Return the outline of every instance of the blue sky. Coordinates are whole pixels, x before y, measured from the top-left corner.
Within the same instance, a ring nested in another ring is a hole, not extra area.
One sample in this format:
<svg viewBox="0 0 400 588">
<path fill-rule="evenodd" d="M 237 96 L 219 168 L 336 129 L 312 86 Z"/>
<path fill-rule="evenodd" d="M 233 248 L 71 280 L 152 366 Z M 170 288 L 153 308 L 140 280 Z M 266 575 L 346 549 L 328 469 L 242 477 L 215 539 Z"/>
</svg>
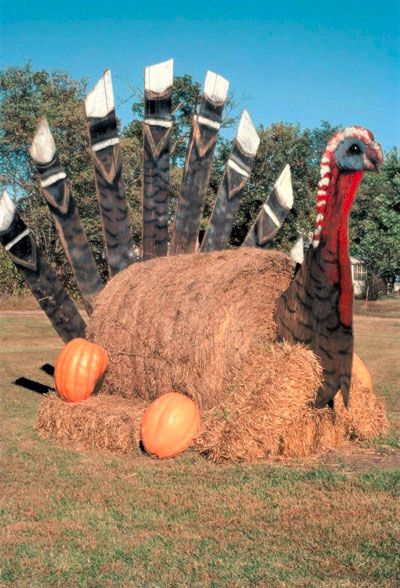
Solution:
<svg viewBox="0 0 400 588">
<path fill-rule="evenodd" d="M 184 0 L 98 1 L 72 0 L 1 0 L 1 66 L 20 65 L 31 59 L 34 68 L 63 69 L 75 78 L 88 77 L 92 86 L 107 66 L 112 68 L 118 113 L 124 124 L 131 119 L 129 98 L 133 88 L 142 86 L 144 66 L 174 57 L 176 75 L 190 72 L 197 81 L 203 81 L 207 68 L 230 79 L 230 88 L 242 109 L 247 106 L 255 123 L 267 125 L 277 121 L 300 123 L 303 128 L 317 126 L 323 118 L 334 124 L 359 124 L 370 128 L 386 149 L 400 144 L 400 65 L 399 50 L 400 0 L 332 0 L 328 2 L 309 0 Z"/>
</svg>

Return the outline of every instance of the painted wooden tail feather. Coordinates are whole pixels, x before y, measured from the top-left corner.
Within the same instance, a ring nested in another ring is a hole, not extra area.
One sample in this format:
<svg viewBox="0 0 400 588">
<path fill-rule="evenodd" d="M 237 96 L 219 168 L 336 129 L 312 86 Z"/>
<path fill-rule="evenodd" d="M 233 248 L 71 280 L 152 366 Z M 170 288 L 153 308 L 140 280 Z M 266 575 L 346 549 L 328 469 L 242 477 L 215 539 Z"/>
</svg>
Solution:
<svg viewBox="0 0 400 588">
<path fill-rule="evenodd" d="M 91 92 L 87 96 L 85 100 L 85 107 L 88 124 L 92 158 L 94 166 L 97 197 L 99 204 L 110 275 L 114 275 L 134 262 L 133 241 L 129 218 L 129 209 L 125 193 L 125 188 L 122 178 L 122 166 L 113 91 L 111 74 L 110 70 L 106 70 Z"/>
<path fill-rule="evenodd" d="M 171 93 L 173 81 L 173 60 L 171 60 L 145 68 L 145 107 L 143 133 L 144 139 L 143 162 L 143 209 L 142 258 L 145 260 L 168 254 L 168 210 L 170 151 L 170 139 L 173 122 L 171 112 Z"/>
<path fill-rule="evenodd" d="M 267 248 L 268 244 L 278 232 L 290 211 L 293 205 L 293 192 L 291 178 L 290 166 L 286 165 L 279 177 L 275 183 L 271 194 L 268 199 L 262 207 L 253 225 L 250 229 L 243 243 L 243 246 Z"/>
<path fill-rule="evenodd" d="M 250 176 L 252 168 L 260 141 L 259 137 L 247 111 L 245 109 L 241 117 L 237 133 L 234 140 L 221 185 L 219 189 L 212 214 L 200 248 L 201 253 L 224 249 L 230 236 L 242 195 Z"/>
<path fill-rule="evenodd" d="M 181 195 L 178 203 L 171 241 L 170 254 L 193 253 L 196 248 L 201 216 L 203 209 L 205 196 L 209 181 L 213 155 L 221 123 L 223 109 L 227 98 L 229 82 L 221 76 L 209 71 L 206 77 L 203 96 L 198 108 L 197 113 L 193 116 L 191 134 L 185 163 Z"/>
<path fill-rule="evenodd" d="M 32 234 L 20 216 L 15 205 L 5 190 L 0 198 L 0 241 L 26 282 L 41 307 L 48 317 L 59 336 L 66 342 L 77 337 L 84 337 L 86 325 L 72 301 L 57 278 L 55 272 L 43 257 Z"/>
<path fill-rule="evenodd" d="M 62 243 L 87 309 L 90 314 L 92 310 L 93 300 L 103 287 L 102 281 L 97 269 L 92 252 L 84 231 L 81 220 L 66 180 L 66 175 L 61 166 L 52 134 L 46 119 L 42 117 L 35 135 L 30 150 L 30 154 L 38 172 L 40 179 L 42 193 L 50 209 Z"/>
</svg>

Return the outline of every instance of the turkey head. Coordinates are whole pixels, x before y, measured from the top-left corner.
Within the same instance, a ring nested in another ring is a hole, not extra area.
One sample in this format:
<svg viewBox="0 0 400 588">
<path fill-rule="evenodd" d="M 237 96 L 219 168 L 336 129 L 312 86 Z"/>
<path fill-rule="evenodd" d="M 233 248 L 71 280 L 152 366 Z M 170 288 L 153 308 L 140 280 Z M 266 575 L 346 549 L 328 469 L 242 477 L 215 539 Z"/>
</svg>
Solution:
<svg viewBox="0 0 400 588">
<path fill-rule="evenodd" d="M 357 189 L 365 171 L 376 170 L 383 161 L 382 150 L 370 131 L 360 127 L 350 127 L 339 132 L 330 139 L 323 156 L 320 169 L 321 178 L 318 185 L 316 226 L 312 242 L 303 264 L 288 288 L 277 300 L 276 318 L 279 337 L 292 343 L 301 342 L 307 344 L 319 358 L 323 369 L 323 383 L 317 394 L 315 407 L 333 406 L 333 400 L 337 392 L 341 390 L 345 405 L 348 406 L 353 352 L 353 338 L 352 317 L 353 293 L 348 238 L 348 220 Z"/>
</svg>

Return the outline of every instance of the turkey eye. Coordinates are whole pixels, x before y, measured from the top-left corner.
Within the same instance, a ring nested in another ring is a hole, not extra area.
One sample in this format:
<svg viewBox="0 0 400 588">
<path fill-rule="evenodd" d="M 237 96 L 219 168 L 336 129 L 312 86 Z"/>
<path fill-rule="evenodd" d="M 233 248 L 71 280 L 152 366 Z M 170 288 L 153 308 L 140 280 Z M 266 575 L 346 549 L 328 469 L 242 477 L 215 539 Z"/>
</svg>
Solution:
<svg viewBox="0 0 400 588">
<path fill-rule="evenodd" d="M 358 144 L 352 144 L 348 151 L 349 154 L 359 154 L 361 153 L 361 149 Z"/>
</svg>

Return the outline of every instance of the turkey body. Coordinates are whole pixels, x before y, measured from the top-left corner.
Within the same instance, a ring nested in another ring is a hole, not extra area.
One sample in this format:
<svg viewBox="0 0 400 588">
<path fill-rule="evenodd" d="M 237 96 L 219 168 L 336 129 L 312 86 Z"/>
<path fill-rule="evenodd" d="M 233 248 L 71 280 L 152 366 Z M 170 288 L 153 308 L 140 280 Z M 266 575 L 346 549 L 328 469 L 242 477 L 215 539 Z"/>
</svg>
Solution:
<svg viewBox="0 0 400 588">
<path fill-rule="evenodd" d="M 248 360 L 249 356 L 261 347 L 265 348 L 266 371 L 270 351 L 277 339 L 275 316 L 276 300 L 289 286 L 293 272 L 293 263 L 287 255 L 277 251 L 266 251 L 250 248 L 203 254 L 191 254 L 166 257 L 132 265 L 113 278 L 99 295 L 87 331 L 88 338 L 106 348 L 110 358 L 110 365 L 103 387 L 104 392 L 150 400 L 169 390 L 181 391 L 196 399 L 202 408 L 211 408 L 217 404 L 227 384 Z"/>
<path fill-rule="evenodd" d="M 353 338 L 352 325 L 346 325 L 341 322 L 339 310 L 340 284 L 336 283 L 330 284 L 326 274 L 326 259 L 321 259 L 322 250 L 310 247 L 305 260 L 295 279 L 277 301 L 277 312 L 276 316 L 279 336 L 292 344 L 301 342 L 310 347 L 319 358 L 323 369 L 324 380 L 316 399 L 315 405 L 320 408 L 332 403 L 333 398 L 340 388 L 345 404 L 348 404 L 353 351 Z"/>
</svg>

